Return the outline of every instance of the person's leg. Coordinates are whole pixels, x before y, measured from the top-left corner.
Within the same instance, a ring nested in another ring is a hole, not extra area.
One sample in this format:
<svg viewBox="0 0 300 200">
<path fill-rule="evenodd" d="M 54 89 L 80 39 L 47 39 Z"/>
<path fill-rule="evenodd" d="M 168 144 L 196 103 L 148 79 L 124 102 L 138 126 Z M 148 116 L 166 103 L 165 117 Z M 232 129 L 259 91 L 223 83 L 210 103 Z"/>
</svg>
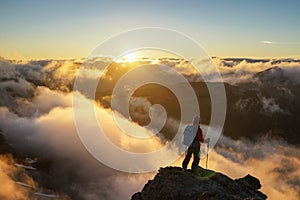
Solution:
<svg viewBox="0 0 300 200">
<path fill-rule="evenodd" d="M 183 169 L 187 169 L 187 166 L 189 162 L 192 155 L 192 152 L 190 148 L 187 150 L 187 153 L 184 160 L 183 159 L 182 167 Z"/>
<path fill-rule="evenodd" d="M 192 171 L 196 170 L 199 164 L 200 158 L 200 153 L 199 155 L 200 151 L 200 148 L 194 148 L 193 151 L 193 160 L 194 158 L 192 165 Z"/>
</svg>

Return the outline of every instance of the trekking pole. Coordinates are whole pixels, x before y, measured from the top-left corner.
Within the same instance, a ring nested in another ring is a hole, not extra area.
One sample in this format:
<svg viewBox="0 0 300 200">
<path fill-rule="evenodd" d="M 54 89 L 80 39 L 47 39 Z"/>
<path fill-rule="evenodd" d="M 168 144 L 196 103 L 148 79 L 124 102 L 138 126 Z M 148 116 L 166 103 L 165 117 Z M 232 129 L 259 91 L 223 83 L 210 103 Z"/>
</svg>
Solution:
<svg viewBox="0 0 300 200">
<path fill-rule="evenodd" d="M 208 161 L 208 157 L 209 145 L 209 141 L 207 144 L 207 150 L 206 154 L 207 152 L 206 163 L 206 168 L 207 170 Z"/>
</svg>

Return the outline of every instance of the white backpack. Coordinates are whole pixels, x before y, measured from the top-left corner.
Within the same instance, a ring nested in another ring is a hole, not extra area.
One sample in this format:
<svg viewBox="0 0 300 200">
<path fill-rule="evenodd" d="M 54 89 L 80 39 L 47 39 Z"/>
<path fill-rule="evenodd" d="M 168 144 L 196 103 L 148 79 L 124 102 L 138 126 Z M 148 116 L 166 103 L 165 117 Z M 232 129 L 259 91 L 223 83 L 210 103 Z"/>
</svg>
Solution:
<svg viewBox="0 0 300 200">
<path fill-rule="evenodd" d="M 197 126 L 189 125 L 185 128 L 183 135 L 184 133 L 184 138 L 183 143 L 184 145 L 189 146 L 191 145 L 196 135 L 197 129 L 198 127 Z"/>
</svg>

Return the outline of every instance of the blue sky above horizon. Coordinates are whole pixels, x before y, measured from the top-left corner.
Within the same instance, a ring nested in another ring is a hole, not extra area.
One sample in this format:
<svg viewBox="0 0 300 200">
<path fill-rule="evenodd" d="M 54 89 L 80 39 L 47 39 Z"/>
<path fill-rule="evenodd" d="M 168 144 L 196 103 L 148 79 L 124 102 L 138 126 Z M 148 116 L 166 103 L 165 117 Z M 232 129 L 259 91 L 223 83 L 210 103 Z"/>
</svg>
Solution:
<svg viewBox="0 0 300 200">
<path fill-rule="evenodd" d="M 1 27 L 0 36 L 0 56 L 10 58 L 77 58 L 86 57 L 97 45 L 113 35 L 123 31 L 146 26 L 162 27 L 177 30 L 191 37 L 203 46 L 211 56 L 228 57 L 300 57 L 300 28 L 299 24 L 300 14 L 299 10 L 300 1 L 241 1 L 237 0 L 225 1 L 160 1 L 156 0 L 148 1 L 73 1 L 69 0 L 55 1 L 39 1 L 35 0 L 21 1 L 0 1 L 0 23 Z M 269 41 L 264 43 L 260 41 Z"/>
</svg>

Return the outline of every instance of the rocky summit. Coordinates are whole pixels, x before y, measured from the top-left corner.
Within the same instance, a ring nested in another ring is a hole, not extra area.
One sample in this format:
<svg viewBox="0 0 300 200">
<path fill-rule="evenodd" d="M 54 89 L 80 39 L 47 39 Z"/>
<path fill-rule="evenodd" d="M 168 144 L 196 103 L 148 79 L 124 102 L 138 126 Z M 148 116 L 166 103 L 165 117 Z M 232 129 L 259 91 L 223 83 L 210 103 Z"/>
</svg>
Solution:
<svg viewBox="0 0 300 200">
<path fill-rule="evenodd" d="M 266 195 L 259 191 L 258 191 L 261 187 L 260 180 L 250 175 L 234 180 L 223 174 L 209 170 L 204 169 L 200 167 L 193 173 L 190 170 L 184 171 L 179 167 L 168 167 L 164 168 L 161 168 L 153 180 L 149 180 L 140 193 L 139 191 L 132 196 L 132 200 L 219 200 L 217 199 L 226 200 L 262 200 L 267 199 Z"/>
</svg>

